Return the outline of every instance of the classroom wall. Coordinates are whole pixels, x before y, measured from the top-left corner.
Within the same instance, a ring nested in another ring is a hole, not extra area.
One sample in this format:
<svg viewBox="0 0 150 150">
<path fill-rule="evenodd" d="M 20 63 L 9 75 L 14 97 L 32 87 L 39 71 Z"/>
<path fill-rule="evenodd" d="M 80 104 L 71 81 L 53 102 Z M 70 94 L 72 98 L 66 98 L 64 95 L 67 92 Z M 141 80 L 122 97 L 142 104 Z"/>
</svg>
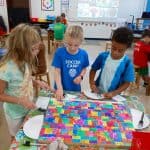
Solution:
<svg viewBox="0 0 150 150">
<path fill-rule="evenodd" d="M 118 17 L 114 19 L 107 19 L 103 18 L 99 19 L 85 19 L 87 20 L 80 19 L 76 17 L 77 4 L 77 0 L 69 0 L 69 6 L 67 11 L 68 13 L 66 14 L 69 21 L 69 24 L 75 24 L 83 26 L 84 30 L 85 37 L 88 38 L 102 38 L 106 39 L 110 38 L 112 31 L 116 28 L 123 25 L 127 20 L 127 22 L 131 22 L 132 18 L 130 15 L 134 15 L 135 18 L 140 18 L 142 14 L 143 11 L 148 10 L 149 12 L 150 6 L 150 0 L 120 0 L 120 5 L 119 10 Z M 61 11 L 61 4 L 62 0 L 60 0 L 54 1 L 54 11 L 42 11 L 41 8 L 41 0 L 29 0 L 30 8 L 30 16 L 34 18 L 35 17 L 42 18 L 46 18 L 47 15 L 55 16 L 60 15 Z M 6 0 L 2 0 L 4 1 L 4 5 L 2 6 L 0 6 L 0 15 L 2 15 L 6 24 L 8 31 L 8 22 L 7 7 Z M 36 2 L 36 6 L 35 4 Z"/>
<path fill-rule="evenodd" d="M 87 38 L 94 38 L 109 39 L 114 29 L 118 28 L 117 27 L 126 25 L 126 22 L 131 22 L 132 20 L 132 16 L 129 15 L 134 15 L 134 18 L 140 18 L 142 14 L 142 13 L 146 8 L 147 0 L 120 0 L 120 2 L 118 12 L 118 17 L 116 18 L 92 18 L 94 19 L 88 18 L 77 18 L 77 1 L 71 0 L 69 0 L 69 8 L 67 16 L 70 24 L 73 24 L 80 25 L 83 27 L 84 31 L 84 37 Z M 135 23 L 135 20 L 134 21 Z"/>
<path fill-rule="evenodd" d="M 8 20 L 7 6 L 6 0 L 3 0 L 4 3 L 0 5 L 0 14 L 3 18 L 7 28 L 7 31 L 9 31 Z"/>
<path fill-rule="evenodd" d="M 147 28 L 150 28 L 150 20 L 145 20 L 144 22 L 144 26 Z M 147 0 L 147 3 L 146 12 L 150 12 L 150 0 Z"/>
<path fill-rule="evenodd" d="M 77 18 L 77 8 L 78 0 L 74 1 L 75 0 L 69 0 L 69 4 L 68 17 L 69 20 L 71 21 L 75 20 L 73 21 L 113 21 L 117 19 L 118 18 L 124 18 L 128 21 L 129 21 L 131 17 L 130 15 L 134 15 L 136 19 L 137 18 L 141 17 L 143 10 L 147 9 L 146 8 L 147 0 L 120 0 L 119 8 L 118 10 L 118 14 L 117 18 L 100 18 L 96 19 L 92 18 L 94 19 L 88 18 Z"/>
<path fill-rule="evenodd" d="M 147 0 L 147 2 L 146 11 L 150 12 L 150 0 Z"/>
<path fill-rule="evenodd" d="M 33 18 L 44 18 L 42 19 L 46 18 L 47 15 L 54 16 L 60 15 L 61 11 L 61 4 L 60 0 L 54 0 L 54 11 L 47 11 L 41 10 L 41 0 L 30 0 L 30 4 L 29 2 L 30 6 L 30 17 Z"/>
</svg>

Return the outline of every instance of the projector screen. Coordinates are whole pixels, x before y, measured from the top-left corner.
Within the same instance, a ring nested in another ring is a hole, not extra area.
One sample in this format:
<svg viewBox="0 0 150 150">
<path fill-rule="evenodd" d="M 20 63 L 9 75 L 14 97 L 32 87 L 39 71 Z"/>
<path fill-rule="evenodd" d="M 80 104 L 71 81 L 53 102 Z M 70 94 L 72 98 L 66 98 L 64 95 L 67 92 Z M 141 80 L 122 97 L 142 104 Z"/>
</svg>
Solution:
<svg viewBox="0 0 150 150">
<path fill-rule="evenodd" d="M 99 18 L 103 17 L 108 18 L 106 17 L 110 18 L 110 17 L 112 18 L 117 17 L 118 10 L 119 4 L 119 0 L 78 0 L 77 9 L 77 17 L 80 18 Z"/>
</svg>

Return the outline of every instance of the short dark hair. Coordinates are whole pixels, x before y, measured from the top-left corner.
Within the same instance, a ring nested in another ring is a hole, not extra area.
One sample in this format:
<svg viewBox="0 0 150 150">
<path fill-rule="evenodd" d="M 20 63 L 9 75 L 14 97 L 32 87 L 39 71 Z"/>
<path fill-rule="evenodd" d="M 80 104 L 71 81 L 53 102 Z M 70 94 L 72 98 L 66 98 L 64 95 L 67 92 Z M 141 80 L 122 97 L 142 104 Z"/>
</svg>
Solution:
<svg viewBox="0 0 150 150">
<path fill-rule="evenodd" d="M 150 29 L 145 29 L 142 34 L 142 38 L 146 37 L 146 36 L 150 37 Z"/>
<path fill-rule="evenodd" d="M 61 17 L 65 17 L 65 13 L 61 13 Z"/>
<path fill-rule="evenodd" d="M 56 23 L 61 22 L 61 17 L 59 16 L 57 16 L 56 21 Z"/>
<path fill-rule="evenodd" d="M 131 30 L 126 27 L 121 27 L 117 28 L 114 32 L 112 36 L 112 41 L 115 41 L 119 43 L 126 44 L 128 48 L 129 47 L 130 47 L 133 41 L 133 34 L 132 30 Z"/>
</svg>

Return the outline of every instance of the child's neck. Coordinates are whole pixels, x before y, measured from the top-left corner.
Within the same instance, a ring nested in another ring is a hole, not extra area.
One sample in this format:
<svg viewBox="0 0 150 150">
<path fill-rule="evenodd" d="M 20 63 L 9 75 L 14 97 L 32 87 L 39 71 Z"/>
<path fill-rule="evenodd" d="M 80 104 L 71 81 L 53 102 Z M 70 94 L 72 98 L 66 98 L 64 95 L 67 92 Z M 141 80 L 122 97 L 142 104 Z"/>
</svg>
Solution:
<svg viewBox="0 0 150 150">
<path fill-rule="evenodd" d="M 79 50 L 78 50 L 74 52 L 68 50 L 70 49 L 66 48 L 68 53 L 69 53 L 73 55 L 77 54 Z"/>
</svg>

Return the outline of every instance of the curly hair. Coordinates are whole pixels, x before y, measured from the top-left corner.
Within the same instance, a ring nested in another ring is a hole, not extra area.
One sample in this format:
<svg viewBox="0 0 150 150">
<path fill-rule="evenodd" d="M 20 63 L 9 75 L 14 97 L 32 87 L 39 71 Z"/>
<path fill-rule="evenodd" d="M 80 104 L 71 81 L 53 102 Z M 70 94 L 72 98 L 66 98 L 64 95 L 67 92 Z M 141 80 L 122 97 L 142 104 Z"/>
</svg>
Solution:
<svg viewBox="0 0 150 150">
<path fill-rule="evenodd" d="M 119 27 L 121 28 L 117 28 L 114 32 L 112 36 L 112 41 L 115 41 L 119 43 L 127 45 L 127 47 L 130 47 L 133 41 L 133 32 L 129 29 L 126 27 Z"/>
</svg>

